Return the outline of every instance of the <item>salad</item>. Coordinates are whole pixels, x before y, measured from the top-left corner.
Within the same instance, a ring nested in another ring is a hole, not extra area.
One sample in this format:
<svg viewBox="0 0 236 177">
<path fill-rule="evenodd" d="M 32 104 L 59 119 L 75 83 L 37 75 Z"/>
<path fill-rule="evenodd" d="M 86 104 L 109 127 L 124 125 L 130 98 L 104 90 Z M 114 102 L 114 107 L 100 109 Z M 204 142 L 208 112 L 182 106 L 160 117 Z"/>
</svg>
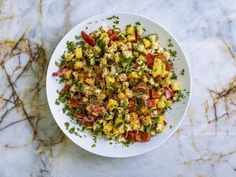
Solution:
<svg viewBox="0 0 236 177">
<path fill-rule="evenodd" d="M 134 25 L 128 25 L 123 30 L 115 26 L 111 27 L 101 27 L 96 31 L 89 34 L 84 31 L 82 31 L 80 36 L 75 36 L 77 42 L 67 41 L 67 49 L 62 56 L 60 61 L 56 64 L 60 69 L 51 75 L 59 77 L 59 83 L 64 85 L 63 89 L 58 91 L 59 96 L 56 102 L 64 105 L 63 111 L 72 118 L 79 124 L 96 136 L 114 140 L 125 143 L 130 142 L 145 142 L 149 141 L 151 137 L 163 131 L 167 123 L 165 120 L 165 113 L 167 109 L 171 107 L 173 103 L 179 101 L 181 96 L 180 84 L 175 80 L 176 76 L 173 70 L 173 66 L 171 59 L 175 54 L 169 50 L 161 47 L 158 38 L 157 34 L 144 35 L 145 29 L 139 22 Z"/>
</svg>

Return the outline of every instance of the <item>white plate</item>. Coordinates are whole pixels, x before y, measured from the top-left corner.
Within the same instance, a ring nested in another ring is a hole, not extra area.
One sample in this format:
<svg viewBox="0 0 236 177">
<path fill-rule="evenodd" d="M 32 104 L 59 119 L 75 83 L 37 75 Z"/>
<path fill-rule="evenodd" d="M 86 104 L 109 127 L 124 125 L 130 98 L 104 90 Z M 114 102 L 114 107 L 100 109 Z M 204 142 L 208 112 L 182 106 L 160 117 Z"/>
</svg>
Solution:
<svg viewBox="0 0 236 177">
<path fill-rule="evenodd" d="M 66 47 L 66 41 L 75 41 L 75 35 L 80 35 L 81 31 L 91 32 L 103 25 L 113 26 L 112 20 L 105 19 L 114 15 L 118 16 L 120 20 L 119 27 L 123 29 L 128 24 L 133 24 L 136 22 L 140 22 L 144 26 L 146 30 L 145 34 L 157 33 L 162 47 L 167 47 L 168 39 L 171 39 L 174 46 L 173 49 L 177 51 L 177 59 L 173 62 L 175 70 L 178 76 L 178 80 L 181 84 L 182 88 L 189 92 L 191 89 L 191 81 L 188 63 L 183 51 L 180 46 L 170 33 L 157 23 L 149 19 L 135 14 L 125 13 L 106 13 L 88 19 L 77 25 L 66 34 L 56 48 L 51 58 L 48 69 L 46 85 L 48 104 L 55 120 L 63 132 L 75 143 L 87 151 L 100 155 L 110 157 L 126 157 L 135 156 L 149 151 L 157 147 L 167 140 L 175 131 L 182 121 L 188 106 L 190 98 L 189 94 L 179 102 L 174 104 L 171 110 L 166 113 L 166 120 L 168 123 L 164 132 L 152 137 L 150 141 L 146 143 L 135 143 L 127 147 L 121 144 L 109 144 L 110 141 L 103 139 L 97 139 L 96 147 L 91 147 L 94 143 L 93 138 L 90 133 L 83 132 L 79 134 L 83 137 L 81 138 L 65 129 L 65 122 L 70 122 L 70 127 L 78 128 L 79 126 L 73 123 L 70 118 L 62 112 L 63 105 L 56 105 L 54 101 L 58 98 L 58 94 L 56 91 L 61 89 L 62 85 L 58 84 L 55 77 L 52 77 L 52 73 L 58 70 L 58 66 L 55 66 L 55 61 L 61 57 Z M 181 69 L 185 69 L 185 76 L 179 76 Z M 173 125 L 171 129 L 169 125 Z"/>
</svg>

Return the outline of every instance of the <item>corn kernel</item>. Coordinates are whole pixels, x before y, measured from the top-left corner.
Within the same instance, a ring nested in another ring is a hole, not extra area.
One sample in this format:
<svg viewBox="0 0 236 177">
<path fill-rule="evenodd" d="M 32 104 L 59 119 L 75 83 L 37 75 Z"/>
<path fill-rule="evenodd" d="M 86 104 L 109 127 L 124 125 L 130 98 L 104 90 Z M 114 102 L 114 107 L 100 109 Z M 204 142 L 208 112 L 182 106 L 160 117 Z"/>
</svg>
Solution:
<svg viewBox="0 0 236 177">
<path fill-rule="evenodd" d="M 157 103 L 157 107 L 161 109 L 165 108 L 165 102 L 163 100 L 159 100 Z"/>
<path fill-rule="evenodd" d="M 72 71 L 73 70 L 69 70 L 64 74 L 65 78 L 69 79 L 71 75 Z"/>
<path fill-rule="evenodd" d="M 83 68 L 83 62 L 79 61 L 76 61 L 74 65 L 74 69 L 79 69 Z"/>
<path fill-rule="evenodd" d="M 180 84 L 176 82 L 175 82 L 171 84 L 173 90 L 175 91 L 180 90 Z"/>
<path fill-rule="evenodd" d="M 107 105 L 106 106 L 108 110 L 112 111 L 114 108 L 118 106 L 118 102 L 117 101 L 113 99 L 109 99 Z"/>
<path fill-rule="evenodd" d="M 118 98 L 122 100 L 125 98 L 125 94 L 121 92 L 118 94 Z"/>
<path fill-rule="evenodd" d="M 86 78 L 85 81 L 87 83 L 90 85 L 94 85 L 95 81 L 94 79 Z"/>
<path fill-rule="evenodd" d="M 78 59 L 82 58 L 82 48 L 76 48 L 75 52 L 77 60 Z"/>
<path fill-rule="evenodd" d="M 135 79 L 139 78 L 139 74 L 138 76 L 137 72 L 132 72 L 129 74 L 129 78 L 134 78 Z"/>
</svg>

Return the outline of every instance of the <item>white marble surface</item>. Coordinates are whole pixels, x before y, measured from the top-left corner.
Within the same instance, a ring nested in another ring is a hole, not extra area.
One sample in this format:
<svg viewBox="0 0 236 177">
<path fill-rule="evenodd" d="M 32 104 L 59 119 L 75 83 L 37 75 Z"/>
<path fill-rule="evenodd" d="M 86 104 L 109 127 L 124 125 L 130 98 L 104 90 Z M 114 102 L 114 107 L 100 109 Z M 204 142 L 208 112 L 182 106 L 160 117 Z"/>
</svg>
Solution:
<svg viewBox="0 0 236 177">
<path fill-rule="evenodd" d="M 54 0 L 40 0 L 36 1 L 24 0 L 20 1 L 14 0 L 0 0 L 0 75 L 1 79 L 0 88 L 0 177 L 26 177 L 31 176 L 36 177 L 40 176 L 51 177 L 70 177 L 78 176 L 82 177 L 101 176 L 121 177 L 172 176 L 236 176 L 236 63 L 236 0 L 214 0 L 210 1 L 200 0 L 146 0 L 129 1 L 125 0 L 81 0 L 77 1 L 73 0 L 58 1 Z M 113 159 L 97 156 L 89 153 L 78 147 L 65 137 L 54 123 L 47 105 L 45 94 L 45 79 L 47 64 L 52 52 L 63 35 L 76 24 L 91 16 L 108 11 L 122 11 L 135 12 L 151 18 L 157 21 L 169 30 L 180 42 L 188 55 L 192 72 L 193 84 L 192 98 L 187 115 L 177 132 L 162 146 L 146 154 L 132 158 L 120 159 Z"/>
</svg>

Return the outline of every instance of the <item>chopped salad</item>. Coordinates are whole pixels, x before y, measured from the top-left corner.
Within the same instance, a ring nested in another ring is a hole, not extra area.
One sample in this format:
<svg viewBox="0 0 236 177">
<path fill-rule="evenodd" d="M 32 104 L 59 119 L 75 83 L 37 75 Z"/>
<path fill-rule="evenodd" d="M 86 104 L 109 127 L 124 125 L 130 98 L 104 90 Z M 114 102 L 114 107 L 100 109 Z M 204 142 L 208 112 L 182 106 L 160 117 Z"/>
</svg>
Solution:
<svg viewBox="0 0 236 177">
<path fill-rule="evenodd" d="M 92 133 L 97 136 L 115 140 L 119 142 L 145 142 L 149 141 L 151 137 L 163 131 L 167 123 L 165 120 L 165 113 L 167 109 L 171 107 L 173 103 L 180 100 L 181 95 L 180 84 L 174 80 L 174 76 L 173 65 L 170 59 L 171 55 L 170 51 L 163 49 L 160 45 L 157 34 L 152 34 L 144 36 L 145 29 L 139 22 L 134 25 L 127 25 L 124 30 L 114 26 L 110 28 L 105 27 L 101 27 L 96 31 L 89 34 L 84 31 L 81 32 L 81 36 L 76 36 L 77 42 L 67 42 L 67 49 L 64 53 L 59 63 L 56 63 L 59 68 L 59 70 L 51 75 L 59 77 L 60 83 L 64 84 L 63 89 L 59 91 L 58 103 L 63 103 L 64 107 L 63 111 Z"/>
</svg>

